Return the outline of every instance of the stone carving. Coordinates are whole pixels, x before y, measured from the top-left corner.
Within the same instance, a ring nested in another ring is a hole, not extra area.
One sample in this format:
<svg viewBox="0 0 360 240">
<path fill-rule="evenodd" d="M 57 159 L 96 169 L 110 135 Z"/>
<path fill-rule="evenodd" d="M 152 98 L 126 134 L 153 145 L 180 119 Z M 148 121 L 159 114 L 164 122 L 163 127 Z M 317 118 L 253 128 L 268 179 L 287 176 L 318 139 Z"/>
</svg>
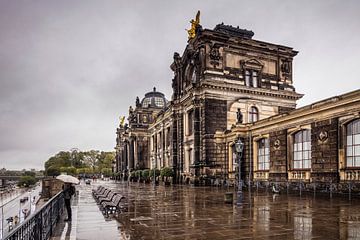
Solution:
<svg viewBox="0 0 360 240">
<path fill-rule="evenodd" d="M 289 60 L 287 59 L 283 59 L 281 65 L 281 70 L 283 73 L 283 74 L 287 75 L 291 74 L 291 64 Z"/>
<path fill-rule="evenodd" d="M 215 69 L 219 64 L 220 66 L 220 62 L 221 56 L 220 58 L 219 46 L 213 45 L 211 48 L 209 55 L 210 59 L 210 63 L 214 66 Z"/>
<path fill-rule="evenodd" d="M 280 145 L 281 143 L 279 139 L 276 139 L 274 143 L 274 147 L 275 149 L 279 149 L 280 147 Z"/>
<path fill-rule="evenodd" d="M 319 133 L 318 137 L 319 141 L 324 142 L 328 139 L 328 132 L 323 130 Z"/>
<path fill-rule="evenodd" d="M 243 116 L 241 112 L 241 110 L 239 107 L 237 110 L 237 123 L 243 123 Z"/>
<path fill-rule="evenodd" d="M 133 109 L 131 105 L 129 108 L 129 123 L 136 123 L 137 121 L 137 119 L 136 114 L 135 114 Z"/>
<path fill-rule="evenodd" d="M 141 105 L 140 102 L 138 95 L 136 98 L 136 107 L 139 107 Z"/>
</svg>

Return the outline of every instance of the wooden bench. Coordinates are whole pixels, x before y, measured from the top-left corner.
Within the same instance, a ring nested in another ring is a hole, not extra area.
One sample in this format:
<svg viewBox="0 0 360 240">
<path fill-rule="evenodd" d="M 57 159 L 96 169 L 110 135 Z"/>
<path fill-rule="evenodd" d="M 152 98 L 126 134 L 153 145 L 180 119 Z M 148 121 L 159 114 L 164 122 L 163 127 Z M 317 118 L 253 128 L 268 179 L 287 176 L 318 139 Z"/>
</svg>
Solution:
<svg viewBox="0 0 360 240">
<path fill-rule="evenodd" d="M 100 186 L 96 189 L 93 189 L 92 192 L 93 195 L 98 195 L 102 193 L 106 190 L 106 188 L 102 186 Z"/>
<path fill-rule="evenodd" d="M 112 200 L 113 201 L 103 201 L 101 204 L 102 209 L 103 213 L 107 215 L 112 213 L 113 214 L 117 212 L 120 212 L 124 207 L 125 206 L 121 205 L 122 200 L 126 198 L 123 195 L 119 194 L 115 194 L 115 195 Z"/>
<path fill-rule="evenodd" d="M 100 198 L 104 198 L 108 196 L 111 192 L 111 190 L 110 189 L 106 189 L 103 193 L 98 195 L 96 194 L 95 193 L 94 197 L 96 201 Z"/>
<path fill-rule="evenodd" d="M 111 191 L 110 190 L 110 194 L 106 197 L 101 197 L 97 199 L 98 204 L 102 204 L 102 202 L 111 202 L 115 196 L 116 194 L 115 192 Z"/>
</svg>

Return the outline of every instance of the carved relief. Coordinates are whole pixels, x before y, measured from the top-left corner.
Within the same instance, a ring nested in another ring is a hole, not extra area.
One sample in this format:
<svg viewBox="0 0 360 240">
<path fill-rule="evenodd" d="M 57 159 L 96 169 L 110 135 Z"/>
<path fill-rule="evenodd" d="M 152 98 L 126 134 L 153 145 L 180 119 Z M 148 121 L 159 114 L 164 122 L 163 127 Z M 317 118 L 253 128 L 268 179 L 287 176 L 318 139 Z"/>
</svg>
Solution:
<svg viewBox="0 0 360 240">
<path fill-rule="evenodd" d="M 319 133 L 318 137 L 319 141 L 323 143 L 324 142 L 328 139 L 328 132 L 323 130 Z"/>
<path fill-rule="evenodd" d="M 288 59 L 283 59 L 281 60 L 281 64 L 280 66 L 282 74 L 285 78 L 290 77 L 292 72 L 291 61 Z"/>
<path fill-rule="evenodd" d="M 219 46 L 218 46 L 214 44 L 215 45 L 212 45 L 209 55 L 210 59 L 210 62 L 213 66 L 215 68 L 220 65 L 220 60 L 221 58 L 219 50 Z"/>
<path fill-rule="evenodd" d="M 281 143 L 279 139 L 276 139 L 274 143 L 274 147 L 275 149 L 279 149 L 280 147 L 280 145 Z"/>
</svg>

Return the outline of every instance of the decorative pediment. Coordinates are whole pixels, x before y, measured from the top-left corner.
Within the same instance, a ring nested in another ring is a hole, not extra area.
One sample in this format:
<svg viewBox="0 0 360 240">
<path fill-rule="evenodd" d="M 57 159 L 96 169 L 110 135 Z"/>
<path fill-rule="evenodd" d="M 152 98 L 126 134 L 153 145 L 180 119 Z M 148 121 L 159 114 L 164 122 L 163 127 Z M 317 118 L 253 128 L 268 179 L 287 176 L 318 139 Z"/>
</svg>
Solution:
<svg viewBox="0 0 360 240">
<path fill-rule="evenodd" d="M 264 65 L 263 64 L 263 63 L 256 59 L 252 58 L 252 59 L 245 60 L 241 60 L 240 63 L 240 64 L 243 70 L 244 69 L 252 69 L 256 70 L 261 71 Z"/>
</svg>

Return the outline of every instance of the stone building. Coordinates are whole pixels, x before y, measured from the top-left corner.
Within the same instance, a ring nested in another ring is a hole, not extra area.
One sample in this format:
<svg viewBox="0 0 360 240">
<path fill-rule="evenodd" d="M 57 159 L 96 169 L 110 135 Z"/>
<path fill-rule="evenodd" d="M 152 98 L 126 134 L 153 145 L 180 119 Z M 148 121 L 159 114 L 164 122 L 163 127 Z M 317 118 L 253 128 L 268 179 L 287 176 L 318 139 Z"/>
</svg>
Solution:
<svg viewBox="0 0 360 240">
<path fill-rule="evenodd" d="M 185 49 L 181 55 L 175 52 L 170 67 L 173 72 L 171 102 L 167 101 L 164 95 L 155 90 L 146 94 L 141 103 L 137 97 L 135 109 L 129 108 L 129 125 L 120 125 L 117 130 L 116 161 L 116 171 L 123 173 L 136 169 L 172 167 L 175 173 L 174 182 L 178 183 L 203 181 L 209 183 L 228 181 L 232 183 L 236 179 L 239 159 L 235 149 L 235 143 L 239 138 L 245 145 L 240 163 L 242 176 L 245 183 L 257 182 L 283 184 L 296 182 L 325 184 L 353 182 L 360 180 L 360 94 L 359 90 L 296 109 L 296 103 L 303 95 L 296 92 L 293 82 L 293 61 L 298 52 L 289 47 L 253 39 L 254 32 L 218 23 L 213 30 L 203 28 L 198 24 L 195 28 L 197 33 L 191 36 Z"/>
</svg>

